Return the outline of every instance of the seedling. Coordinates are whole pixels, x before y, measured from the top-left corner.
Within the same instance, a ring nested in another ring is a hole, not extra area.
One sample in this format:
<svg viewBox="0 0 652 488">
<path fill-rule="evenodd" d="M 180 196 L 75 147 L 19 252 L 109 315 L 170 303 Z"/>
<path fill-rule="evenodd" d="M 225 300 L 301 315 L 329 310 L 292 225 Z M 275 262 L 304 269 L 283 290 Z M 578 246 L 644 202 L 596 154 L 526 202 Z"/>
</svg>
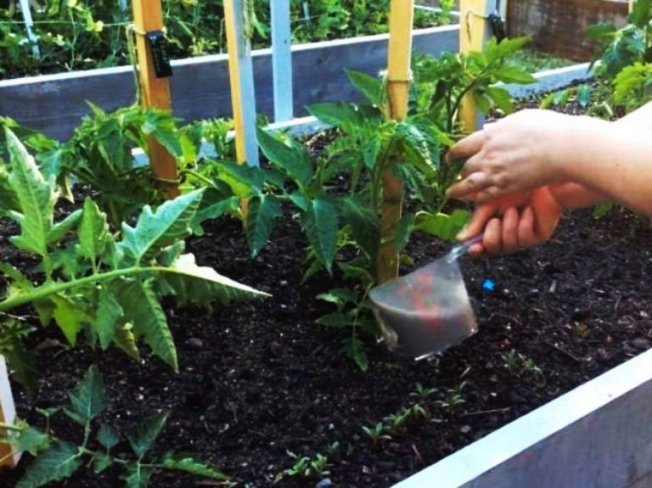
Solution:
<svg viewBox="0 0 652 488">
<path fill-rule="evenodd" d="M 318 453 L 312 458 L 305 456 L 299 456 L 291 451 L 287 451 L 287 454 L 293 459 L 294 463 L 291 467 L 283 471 L 282 475 L 304 477 L 302 478 L 323 477 L 330 474 L 328 457 Z"/>
<path fill-rule="evenodd" d="M 463 396 L 463 390 L 466 386 L 466 382 L 462 382 L 457 386 L 453 388 L 447 389 L 445 397 L 437 402 L 440 406 L 446 409 L 452 409 L 465 403 L 465 400 Z"/>
<path fill-rule="evenodd" d="M 386 426 L 382 421 L 372 426 L 363 426 L 362 429 L 365 433 L 372 441 L 374 444 L 378 444 L 380 441 L 387 440 L 391 440 L 391 436 L 386 433 Z"/>
<path fill-rule="evenodd" d="M 126 487 L 147 487 L 151 476 L 156 470 L 180 470 L 222 482 L 229 479 L 224 473 L 188 455 L 178 455 L 172 451 L 157 457 L 150 456 L 149 452 L 166 424 L 168 413 L 157 414 L 142 422 L 128 439 L 128 443 L 135 456 L 129 457 L 113 454 L 113 450 L 123 441 L 108 424 L 101 423 L 95 428 L 98 419 L 107 407 L 107 401 L 102 376 L 95 367 L 91 367 L 85 376 L 69 394 L 70 402 L 61 409 L 39 411 L 47 420 L 46 430 L 41 430 L 22 421 L 12 425 L 0 425 L 2 429 L 10 430 L 12 434 L 1 440 L 14 445 L 17 452 L 27 452 L 35 456 L 35 460 L 27 466 L 18 486 L 25 487 L 39 487 L 69 478 L 82 466 L 92 466 L 95 473 L 100 474 L 110 467 L 122 469 Z M 83 438 L 81 442 L 57 437 L 49 426 L 49 417 L 61 413 L 83 428 Z M 93 436 L 100 447 L 96 449 L 91 448 Z"/>
</svg>

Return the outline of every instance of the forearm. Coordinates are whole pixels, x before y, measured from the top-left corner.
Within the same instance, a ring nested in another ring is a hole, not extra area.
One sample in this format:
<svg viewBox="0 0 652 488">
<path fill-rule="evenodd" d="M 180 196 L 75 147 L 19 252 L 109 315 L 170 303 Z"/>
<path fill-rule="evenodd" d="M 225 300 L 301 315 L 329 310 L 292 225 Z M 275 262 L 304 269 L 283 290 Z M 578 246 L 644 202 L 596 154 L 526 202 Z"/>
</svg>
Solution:
<svg viewBox="0 0 652 488">
<path fill-rule="evenodd" d="M 552 150 L 551 163 L 555 165 L 562 180 L 575 182 L 595 192 L 595 196 L 602 195 L 613 199 L 633 210 L 652 217 L 652 139 L 650 132 L 625 123 L 607 122 L 578 116 L 574 129 L 567 132 Z M 651 109 L 646 105 L 646 111 Z"/>
</svg>

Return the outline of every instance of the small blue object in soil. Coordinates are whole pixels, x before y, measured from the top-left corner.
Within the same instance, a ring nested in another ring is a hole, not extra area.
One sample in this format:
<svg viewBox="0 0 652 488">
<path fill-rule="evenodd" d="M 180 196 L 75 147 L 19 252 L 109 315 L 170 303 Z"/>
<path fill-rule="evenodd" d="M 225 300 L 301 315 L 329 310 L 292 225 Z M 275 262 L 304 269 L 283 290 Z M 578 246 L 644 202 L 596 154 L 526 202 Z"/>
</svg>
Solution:
<svg viewBox="0 0 652 488">
<path fill-rule="evenodd" d="M 330 488 L 334 485 L 332 485 L 332 481 L 328 478 L 325 478 L 318 482 L 315 488 Z"/>
<path fill-rule="evenodd" d="M 482 285 L 483 290 L 486 291 L 490 292 L 495 291 L 496 285 L 496 284 L 493 280 L 489 279 L 485 279 Z"/>
</svg>

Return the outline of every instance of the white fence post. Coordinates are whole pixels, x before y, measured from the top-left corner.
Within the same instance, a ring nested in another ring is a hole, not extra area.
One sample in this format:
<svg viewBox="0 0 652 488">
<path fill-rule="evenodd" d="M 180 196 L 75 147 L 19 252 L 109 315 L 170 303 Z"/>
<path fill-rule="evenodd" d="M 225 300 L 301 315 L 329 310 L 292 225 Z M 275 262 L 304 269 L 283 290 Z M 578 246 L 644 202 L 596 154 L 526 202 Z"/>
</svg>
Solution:
<svg viewBox="0 0 652 488">
<path fill-rule="evenodd" d="M 276 122 L 290 120 L 294 117 L 293 106 L 293 79 L 291 45 L 290 4 L 290 0 L 271 0 L 272 51 L 274 104 L 274 118 Z"/>
<path fill-rule="evenodd" d="M 127 0 L 119 0 L 119 7 L 122 12 L 126 11 L 128 9 Z"/>
<path fill-rule="evenodd" d="M 38 40 L 37 36 L 33 33 L 33 25 L 34 25 L 31 13 L 30 4 L 29 0 L 20 0 L 20 5 L 23 18 L 28 39 L 30 43 L 32 48 L 32 52 L 35 57 L 40 57 L 40 52 L 38 44 Z"/>
<path fill-rule="evenodd" d="M 7 367 L 4 356 L 0 355 L 0 423 L 7 425 L 13 425 L 16 421 L 16 414 L 14 401 L 9 380 Z M 16 467 L 21 457 L 19 452 L 15 451 L 14 446 L 10 444 L 0 444 L 0 468 L 7 468 L 12 469 Z M 8 436 L 9 434 L 6 429 L 0 429 L 0 436 Z"/>
</svg>

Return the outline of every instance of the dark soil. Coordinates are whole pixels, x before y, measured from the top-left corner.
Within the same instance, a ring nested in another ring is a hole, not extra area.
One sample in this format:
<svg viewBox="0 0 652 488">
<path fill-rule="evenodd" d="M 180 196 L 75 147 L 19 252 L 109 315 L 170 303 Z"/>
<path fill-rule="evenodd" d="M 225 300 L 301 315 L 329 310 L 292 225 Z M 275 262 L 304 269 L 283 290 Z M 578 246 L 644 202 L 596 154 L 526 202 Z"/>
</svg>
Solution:
<svg viewBox="0 0 652 488">
<path fill-rule="evenodd" d="M 140 365 L 113 348 L 105 353 L 85 347 L 65 349 L 63 336 L 54 328 L 41 329 L 32 340 L 40 345 L 38 390 L 30 396 L 17 384 L 14 389 L 19 416 L 41 426 L 33 407 L 52 407 L 67 402 L 66 393 L 94 363 L 103 375 L 111 405 L 102 418 L 126 439 L 141 419 L 163 410 L 172 412 L 153 454 L 174 450 L 195 453 L 224 471 L 238 487 L 286 487 L 387 487 L 636 355 L 652 347 L 652 259 L 650 222 L 619 208 L 605 218 L 596 221 L 590 211 L 578 211 L 564 218 L 554 238 L 548 244 L 511 256 L 473 261 L 464 258 L 461 265 L 479 324 L 479 333 L 435 358 L 417 362 L 395 357 L 382 345 L 367 341 L 371 368 L 364 373 L 340 350 L 346 334 L 314 324 L 317 317 L 335 310 L 314 297 L 344 283 L 337 277 L 320 276 L 302 284 L 306 241 L 292 219 L 280 222 L 270 243 L 257 259 L 251 260 L 239 222 L 221 221 L 206 226 L 206 236 L 188 243 L 199 264 L 210 265 L 227 276 L 273 294 L 273 298 L 251 303 L 240 303 L 208 313 L 200 309 L 175 310 L 169 305 L 167 313 L 178 349 L 181 372 L 176 374 L 145 350 Z M 330 473 L 307 477 L 280 475 L 295 463 L 288 452 L 314 459 L 319 453 L 328 457 Z M 110 470 L 97 477 L 89 467 L 70 480 L 52 486 L 88 488 L 121 486 L 119 471 Z M 376 442 L 362 430 L 417 404 L 426 415 L 413 417 Z M 407 249 L 418 266 L 444 254 L 447 245 L 424 235 L 415 236 Z M 169 472 L 154 475 L 152 487 L 217 486 L 197 477 Z M 14 229 L 3 227 L 0 236 L 0 258 L 24 267 L 31 265 L 6 244 Z M 52 423 L 59 438 L 79 440 L 82 433 L 62 415 Z M 27 455 L 16 471 L 0 475 L 0 487 L 13 487 L 29 460 Z M 128 457 L 129 446 L 123 441 L 116 450 Z M 495 282 L 495 290 L 485 289 L 486 279 Z M 418 385 L 432 394 L 417 395 Z"/>
<path fill-rule="evenodd" d="M 178 375 L 152 357 L 139 365 L 113 349 L 104 354 L 85 347 L 66 349 L 51 341 L 65 341 L 53 328 L 38 333 L 38 340 L 51 340 L 39 356 L 39 389 L 32 397 L 15 387 L 19 416 L 37 422 L 32 408 L 61 405 L 70 389 L 91 364 L 97 364 L 105 379 L 111 406 L 104 418 L 126 437 L 140 419 L 165 409 L 173 413 L 157 445 L 158 453 L 172 449 L 194 452 L 218 466 L 239 486 L 269 487 L 275 478 L 294 463 L 286 452 L 313 457 L 320 453 L 328 456 L 333 487 L 387 487 L 514 419 L 649 348 L 652 340 L 652 308 L 646 290 L 652 289 L 651 231 L 647 222 L 622 210 L 598 222 L 586 211 L 565 218 L 554 240 L 539 248 L 508 257 L 462 263 L 479 322 L 479 333 L 434 359 L 415 363 L 392 356 L 382 344 L 369 346 L 371 368 L 364 374 L 340 351 L 342 335 L 314 324 L 316 318 L 332 310 L 314 297 L 339 283 L 323 276 L 301 285 L 304 240 L 293 221 L 284 221 L 261 257 L 251 261 L 238 222 L 219 222 L 208 228 L 206 236 L 189 244 L 200 263 L 212 265 L 226 275 L 274 294 L 274 298 L 216 309 L 211 315 L 197 309 L 167 311 L 179 351 L 181 371 Z M 373 442 L 362 430 L 415 403 L 425 408 L 429 418 L 414 418 L 390 434 L 392 438 Z M 89 469 L 57 487 L 118 487 L 120 473 L 111 470 L 98 479 Z M 445 247 L 422 235 L 409 248 L 419 265 L 441 254 Z M 152 487 L 210 486 L 198 478 L 171 473 L 155 475 Z M 78 438 L 80 433 L 63 417 L 53 427 L 61 438 Z M 315 486 L 321 478 L 284 477 L 277 486 Z M 2 475 L 0 486 L 13 486 L 28 458 L 16 472 Z M 507 360 L 510 350 L 532 360 L 530 367 Z M 414 396 L 418 384 L 436 391 L 425 399 Z M 486 278 L 497 282 L 494 292 L 482 288 Z M 461 390 L 461 403 L 451 406 L 454 389 Z"/>
</svg>

